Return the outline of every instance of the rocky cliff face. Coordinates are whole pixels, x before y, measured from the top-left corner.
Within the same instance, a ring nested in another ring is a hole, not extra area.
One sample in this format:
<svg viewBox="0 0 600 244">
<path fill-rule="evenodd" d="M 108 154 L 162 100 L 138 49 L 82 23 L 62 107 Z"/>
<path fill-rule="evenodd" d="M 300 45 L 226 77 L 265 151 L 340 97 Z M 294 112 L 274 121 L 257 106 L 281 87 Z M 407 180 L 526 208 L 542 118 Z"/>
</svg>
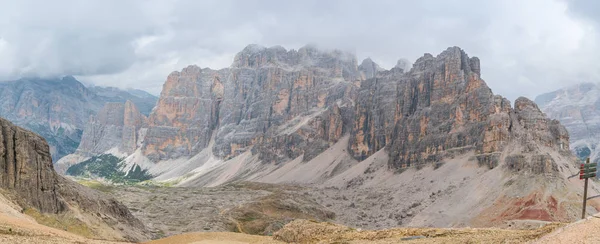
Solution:
<svg viewBox="0 0 600 244">
<path fill-rule="evenodd" d="M 50 214 L 61 214 L 74 211 L 80 214 L 81 218 L 88 218 L 84 222 L 95 221 L 112 228 L 114 232 L 120 232 L 121 239 L 137 241 L 147 239 L 148 232 L 142 223 L 130 214 L 127 208 L 113 199 L 103 194 L 77 184 L 60 176 L 54 171 L 48 145 L 42 137 L 18 127 L 4 119 L 0 119 L 0 193 L 16 201 L 22 208 L 34 208 L 43 213 Z M 117 226 L 122 226 L 120 231 Z"/>
<path fill-rule="evenodd" d="M 583 83 L 537 96 L 535 100 L 542 110 L 548 117 L 559 120 L 566 128 L 569 131 L 571 148 L 579 158 L 583 159 L 590 157 L 594 163 L 600 161 L 600 150 L 597 149 L 600 142 L 598 135 L 600 132 L 600 88 L 597 84 L 591 83 Z"/>
<path fill-rule="evenodd" d="M 57 193 L 58 189 L 58 180 L 56 174 L 53 170 L 48 146 L 42 138 L 30 132 L 24 130 L 13 125 L 9 122 L 2 119 L 0 122 L 0 126 L 2 130 L 0 141 L 2 142 L 0 149 L 0 180 L 2 188 L 13 192 L 19 195 L 18 199 L 25 205 L 33 206 L 43 212 L 57 213 L 66 209 L 65 204 L 59 200 Z"/>
<path fill-rule="evenodd" d="M 100 110 L 96 116 L 91 116 L 83 133 L 81 143 L 78 149 L 79 153 L 87 155 L 96 155 L 112 149 L 116 148 L 121 152 L 125 154 L 130 154 L 134 152 L 137 146 L 137 142 L 139 137 L 139 129 L 146 125 L 146 117 L 140 113 L 136 106 L 130 101 L 126 101 L 125 104 L 121 103 L 108 103 Z"/>
<path fill-rule="evenodd" d="M 99 96 L 103 102 L 121 102 L 130 101 L 137 106 L 139 110 L 143 115 L 148 116 L 156 104 L 158 98 L 157 97 L 142 90 L 134 89 L 128 89 L 124 90 L 114 87 L 91 86 L 87 89 Z"/>
<path fill-rule="evenodd" d="M 223 87 L 219 80 L 226 79 L 228 74 L 227 70 L 215 71 L 208 69 L 202 69 L 196 66 L 190 66 L 179 72 L 174 72 L 169 75 L 163 87 L 160 98 L 154 111 L 150 114 L 148 131 L 142 149 L 145 155 L 155 161 L 182 157 L 194 155 L 207 146 L 210 140 L 213 130 L 216 126 L 218 113 L 218 104 L 222 98 Z"/>
<path fill-rule="evenodd" d="M 354 56 L 339 51 L 323 52 L 309 46 L 297 50 L 287 51 L 280 47 L 264 48 L 250 45 L 236 56 L 230 72 L 230 77 L 223 82 L 224 90 L 223 100 L 220 104 L 219 119 L 219 129 L 216 135 L 214 153 L 219 157 L 230 158 L 250 149 L 255 145 L 262 145 L 255 148 L 265 162 L 279 162 L 297 157 L 308 151 L 314 151 L 304 156 L 316 155 L 340 138 L 343 130 L 342 113 L 351 102 L 358 84 L 362 77 Z"/>
<path fill-rule="evenodd" d="M 58 173 L 64 174 L 69 167 L 90 157 L 103 154 L 109 152 L 118 156 L 125 155 L 129 155 L 135 152 L 145 135 L 145 130 L 139 130 L 147 125 L 147 118 L 141 114 L 134 103 L 128 100 L 125 103 L 109 102 L 99 111 L 97 115 L 90 116 L 82 136 L 81 141 L 76 151 L 77 157 L 68 156 L 58 161 L 55 166 Z"/>
<path fill-rule="evenodd" d="M 539 110 L 534 103 L 524 98 L 519 98 L 515 103 L 515 109 L 512 109 L 509 101 L 499 96 L 495 96 L 480 77 L 479 58 L 470 58 L 460 48 L 454 47 L 446 50 L 436 57 L 426 54 L 417 60 L 410 71 L 394 70 L 382 73 L 379 77 L 362 82 L 358 95 L 350 148 L 356 158 L 363 159 L 386 146 L 390 153 L 390 168 L 399 169 L 419 164 L 437 162 L 455 153 L 474 150 L 480 163 L 488 165 L 492 168 L 498 165 L 504 145 L 519 137 L 513 120 L 525 121 L 522 129 L 528 131 L 521 134 L 555 149 L 560 145 L 568 146 L 568 137 L 563 128 L 558 123 L 549 121 Z M 550 124 L 554 125 L 550 131 Z"/>
<path fill-rule="evenodd" d="M 49 142 L 52 156 L 55 162 L 63 156 L 74 152 L 78 146 L 86 123 L 89 117 L 96 114 L 107 102 L 124 102 L 129 99 L 149 110 L 154 106 L 157 98 L 150 96 L 134 95 L 128 92 L 112 88 L 104 88 L 96 87 L 88 88 L 72 77 L 68 76 L 61 79 L 24 79 L 0 83 L 0 95 L 2 99 L 0 103 L 0 116 L 41 135 Z"/>
<path fill-rule="evenodd" d="M 300 126 L 317 117 L 328 123 L 314 124 L 315 130 L 307 133 L 318 134 L 311 137 L 333 142 L 341 137 L 342 130 L 341 111 L 340 107 L 349 102 L 361 78 L 361 74 L 355 58 L 341 52 L 323 53 L 312 47 L 306 47 L 299 50 L 287 51 L 280 47 L 266 48 L 255 46 L 249 46 L 237 55 L 231 68 L 217 71 L 191 66 L 169 75 L 156 108 L 149 117 L 149 126 L 142 149 L 147 157 L 155 161 L 193 156 L 207 147 L 214 135 L 215 146 L 213 150 L 215 155 L 225 158 L 231 158 L 251 148 L 257 142 L 265 140 L 264 145 L 268 144 L 280 146 L 288 141 L 301 140 L 294 143 L 306 143 L 307 138 L 293 138 L 298 135 L 290 136 L 296 127 Z M 266 156 L 270 162 L 278 157 L 291 158 L 302 154 L 303 148 L 295 152 L 289 151 L 288 155 Z M 366 72 L 371 75 L 375 66 L 371 65 Z M 274 151 L 287 151 L 280 147 Z M 332 105 L 341 102 L 335 109 Z M 329 114 L 337 117 L 329 119 Z"/>
<path fill-rule="evenodd" d="M 268 48 L 251 45 L 237 54 L 230 68 L 218 70 L 190 66 L 169 75 L 157 104 L 145 123 L 137 114 L 130 116 L 137 133 L 130 132 L 127 140 L 122 129 L 111 132 L 105 129 L 107 140 L 94 139 L 81 144 L 88 148 L 110 141 L 111 146 L 100 146 L 96 152 L 116 147 L 126 141 L 128 146 L 118 146 L 127 154 L 124 162 L 129 165 L 137 165 L 153 175 L 157 181 L 171 181 L 183 185 L 217 185 L 238 180 L 270 182 L 314 183 L 339 187 L 390 186 L 395 178 L 401 184 L 408 184 L 399 173 L 428 167 L 435 170 L 448 162 L 454 162 L 443 170 L 445 179 L 465 174 L 458 169 L 465 167 L 473 170 L 472 184 L 488 180 L 494 185 L 485 191 L 499 198 L 480 199 L 477 195 L 469 195 L 478 209 L 496 204 L 503 206 L 527 201 L 516 196 L 530 196 L 536 204 L 525 207 L 492 212 L 493 219 L 481 218 L 492 221 L 538 212 L 546 214 L 545 219 L 563 220 L 575 215 L 564 209 L 553 209 L 547 194 L 559 198 L 558 190 L 567 187 L 567 178 L 576 168 L 568 150 L 570 139 L 565 128 L 557 121 L 546 118 L 535 103 L 525 98 L 518 98 L 512 107 L 510 101 L 493 93 L 482 79 L 479 59 L 468 55 L 459 47 L 451 47 L 436 56 L 425 54 L 411 66 L 402 60 L 391 70 L 383 70 L 369 58 L 359 64 L 354 55 L 338 51 L 322 51 L 310 46 L 288 51 L 279 46 Z M 539 179 L 541 174 L 564 185 L 555 189 L 543 183 L 530 187 L 518 187 L 531 179 Z M 121 104 L 109 111 L 117 111 L 115 116 L 102 113 L 95 117 L 106 117 L 103 124 L 126 121 Z M 460 198 L 462 193 L 451 192 L 446 199 Z M 410 194 L 410 189 L 393 189 L 401 195 Z M 93 135 L 99 129 L 90 127 L 84 134 Z M 460 183 L 461 190 L 471 192 L 468 186 Z M 573 199 L 565 197 L 570 204 Z"/>
<path fill-rule="evenodd" d="M 113 132 L 90 125 L 85 135 L 95 135 L 97 130 L 114 139 L 85 138 L 81 148 L 99 147 L 88 151 L 95 155 L 114 147 L 117 140 L 128 143 L 119 147 L 128 155 L 135 151 L 136 139 L 144 126 L 145 136 L 139 147 L 145 157 L 154 162 L 170 159 L 191 158 L 214 142 L 210 149 L 215 156 L 227 160 L 250 150 L 265 163 L 281 163 L 302 156 L 304 161 L 308 161 L 334 144 L 345 134 L 350 134 L 348 149 L 356 160 L 363 160 L 385 147 L 389 153 L 389 167 L 397 170 L 422 164 L 437 162 L 453 154 L 474 151 L 479 162 L 492 168 L 499 164 L 504 146 L 523 134 L 528 138 L 551 148 L 568 148 L 568 137 L 561 125 L 544 117 L 535 104 L 523 98 L 517 99 L 514 110 L 508 100 L 494 94 L 481 78 L 479 59 L 470 57 L 458 47 L 449 48 L 437 56 L 426 54 L 415 62 L 410 69 L 402 59 L 394 69 L 385 71 L 368 58 L 359 65 L 354 55 L 337 51 L 321 51 L 309 46 L 289 51 L 279 46 L 268 48 L 252 45 L 237 54 L 230 68 L 217 71 L 191 66 L 169 75 L 157 105 L 148 118 L 147 127 L 143 118 L 136 120 L 130 131 L 124 134 L 120 128 Z M 116 112 L 119 126 L 123 124 L 123 104 L 106 110 Z M 102 113 L 97 117 L 112 117 Z"/>
</svg>

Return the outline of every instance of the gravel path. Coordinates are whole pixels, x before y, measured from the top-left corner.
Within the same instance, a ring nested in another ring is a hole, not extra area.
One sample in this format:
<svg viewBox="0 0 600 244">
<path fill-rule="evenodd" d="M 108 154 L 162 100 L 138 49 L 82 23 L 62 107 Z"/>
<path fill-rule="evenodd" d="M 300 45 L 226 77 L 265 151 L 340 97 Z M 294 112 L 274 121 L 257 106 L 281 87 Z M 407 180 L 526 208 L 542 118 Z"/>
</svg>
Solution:
<svg viewBox="0 0 600 244">
<path fill-rule="evenodd" d="M 579 221 L 558 229 L 555 231 L 543 237 L 536 241 L 532 242 L 538 244 L 551 244 L 574 243 L 600 243 L 600 216 L 596 215 L 597 216 L 591 216 L 584 220 Z"/>
</svg>

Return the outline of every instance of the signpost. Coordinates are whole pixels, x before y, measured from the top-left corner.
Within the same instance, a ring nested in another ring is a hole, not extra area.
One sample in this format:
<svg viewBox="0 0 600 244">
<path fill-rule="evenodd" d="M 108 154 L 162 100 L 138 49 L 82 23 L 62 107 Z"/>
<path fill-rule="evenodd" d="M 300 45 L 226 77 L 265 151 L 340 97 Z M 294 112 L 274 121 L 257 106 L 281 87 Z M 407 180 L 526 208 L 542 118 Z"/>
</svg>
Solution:
<svg viewBox="0 0 600 244">
<path fill-rule="evenodd" d="M 589 178 L 596 177 L 597 165 L 597 163 L 590 164 L 590 160 L 588 157 L 585 164 L 581 164 L 580 167 L 580 179 L 584 179 L 585 180 L 584 187 L 583 204 L 582 217 L 583 220 L 585 218 L 586 210 L 587 195 L 588 181 Z"/>
</svg>

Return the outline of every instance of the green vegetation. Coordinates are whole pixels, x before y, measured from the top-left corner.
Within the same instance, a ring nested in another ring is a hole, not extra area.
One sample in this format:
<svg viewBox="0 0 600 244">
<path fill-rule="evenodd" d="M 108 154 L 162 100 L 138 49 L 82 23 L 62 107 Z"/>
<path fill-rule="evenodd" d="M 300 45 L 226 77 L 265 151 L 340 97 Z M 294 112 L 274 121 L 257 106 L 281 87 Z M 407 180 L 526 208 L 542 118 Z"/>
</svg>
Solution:
<svg viewBox="0 0 600 244">
<path fill-rule="evenodd" d="M 107 193 L 111 192 L 113 190 L 114 186 L 108 184 L 104 184 L 101 182 L 94 180 L 83 180 L 79 179 L 81 180 L 77 180 L 77 183 L 88 187 L 93 189 Z"/>
<path fill-rule="evenodd" d="M 39 223 L 44 225 L 69 232 L 89 238 L 93 238 L 94 236 L 92 231 L 85 223 L 78 219 L 72 216 L 51 214 L 44 214 L 40 213 L 37 209 L 31 208 L 25 208 L 23 213 L 32 217 Z"/>
<path fill-rule="evenodd" d="M 133 183 L 137 183 L 151 179 L 153 177 L 147 171 L 142 169 L 137 164 L 127 172 L 123 172 L 122 170 L 125 166 L 122 159 L 110 154 L 102 154 L 104 155 L 95 156 L 78 164 L 72 166 L 65 172 L 69 175 L 89 178 L 100 177 L 115 183 L 129 184 Z"/>
</svg>

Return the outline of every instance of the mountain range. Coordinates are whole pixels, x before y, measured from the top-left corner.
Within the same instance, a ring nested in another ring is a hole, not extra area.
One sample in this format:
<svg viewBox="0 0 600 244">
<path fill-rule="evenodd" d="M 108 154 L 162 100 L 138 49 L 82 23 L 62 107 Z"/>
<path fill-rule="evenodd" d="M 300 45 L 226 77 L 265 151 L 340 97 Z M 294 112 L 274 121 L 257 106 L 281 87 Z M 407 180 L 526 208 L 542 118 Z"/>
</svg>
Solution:
<svg viewBox="0 0 600 244">
<path fill-rule="evenodd" d="M 140 112 L 148 114 L 155 105 L 157 97 L 139 90 L 124 91 L 116 88 L 98 87 L 87 87 L 70 75 L 65 77 L 53 79 L 25 78 L 19 80 L 3 82 L 0 83 L 0 116 L 7 119 L 16 124 L 43 136 L 49 143 L 52 157 L 55 162 L 65 155 L 73 153 L 79 145 L 84 128 L 90 116 L 95 114 L 103 107 L 106 102 L 120 102 L 131 101 L 140 107 Z"/>
<path fill-rule="evenodd" d="M 134 102 L 109 102 L 86 122 L 78 150 L 55 163 L 59 173 L 83 177 L 100 178 L 116 182 L 130 181 L 183 186 L 215 186 L 238 181 L 252 181 L 270 183 L 296 183 L 344 189 L 386 188 L 390 195 L 400 197 L 412 213 L 407 225 L 472 226 L 494 225 L 508 219 L 527 219 L 566 221 L 576 218 L 581 189 L 579 182 L 568 180 L 579 170 L 569 149 L 569 134 L 559 121 L 547 118 L 534 102 L 524 97 L 518 98 L 514 103 L 492 92 L 481 77 L 480 60 L 457 47 L 450 47 L 436 56 L 426 53 L 411 66 L 400 60 L 395 68 L 384 70 L 368 58 L 359 63 L 353 54 L 335 50 L 325 51 L 309 46 L 292 51 L 278 46 L 268 48 L 250 44 L 236 55 L 230 67 L 217 70 L 192 65 L 168 75 L 157 103 L 146 117 Z"/>
<path fill-rule="evenodd" d="M 598 136 L 600 132 L 600 85 L 593 83 L 582 83 L 537 96 L 535 100 L 542 110 L 551 118 L 559 120 L 568 129 L 571 139 L 571 148 L 578 157 L 583 160 L 589 156 L 594 163 L 600 161 L 600 139 Z"/>
</svg>

